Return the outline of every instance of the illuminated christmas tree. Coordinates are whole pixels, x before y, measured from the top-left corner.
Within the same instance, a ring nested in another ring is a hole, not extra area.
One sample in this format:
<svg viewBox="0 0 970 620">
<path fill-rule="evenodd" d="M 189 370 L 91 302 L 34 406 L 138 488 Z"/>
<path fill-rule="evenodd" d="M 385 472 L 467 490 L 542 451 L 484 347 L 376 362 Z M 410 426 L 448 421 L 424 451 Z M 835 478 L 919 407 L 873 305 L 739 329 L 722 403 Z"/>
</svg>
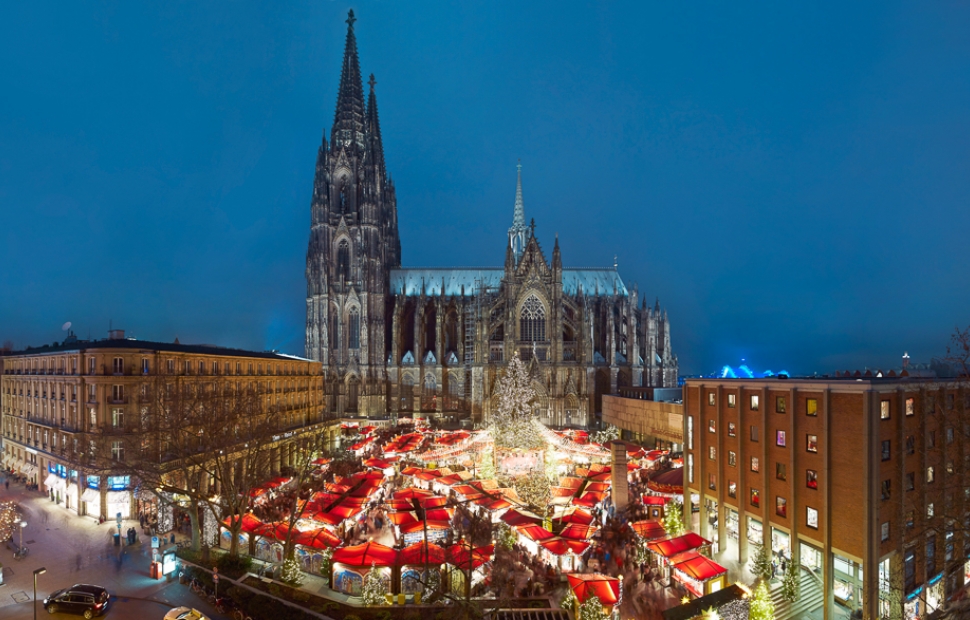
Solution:
<svg viewBox="0 0 970 620">
<path fill-rule="evenodd" d="M 371 569 L 365 576 L 363 581 L 362 598 L 364 605 L 371 606 L 385 605 L 386 601 L 385 594 L 389 591 L 386 580 L 380 574 L 372 563 Z"/>
<path fill-rule="evenodd" d="M 774 605 L 770 598 L 768 588 L 765 581 L 761 581 L 755 590 L 750 600 L 749 609 L 749 620 L 774 620 Z"/>
<path fill-rule="evenodd" d="M 675 502 L 669 502 L 665 508 L 665 516 L 662 521 L 664 528 L 669 536 L 677 537 L 681 535 L 685 532 L 685 528 L 682 517 L 682 505 Z"/>
</svg>

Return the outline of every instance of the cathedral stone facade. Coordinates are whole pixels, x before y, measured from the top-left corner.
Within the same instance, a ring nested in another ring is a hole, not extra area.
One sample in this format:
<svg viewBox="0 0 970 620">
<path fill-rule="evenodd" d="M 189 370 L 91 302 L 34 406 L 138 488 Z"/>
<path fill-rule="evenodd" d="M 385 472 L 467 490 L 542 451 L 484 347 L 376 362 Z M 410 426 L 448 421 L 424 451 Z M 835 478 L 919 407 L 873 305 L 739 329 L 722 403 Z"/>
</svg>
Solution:
<svg viewBox="0 0 970 620">
<path fill-rule="evenodd" d="M 394 186 L 385 168 L 373 74 L 365 102 L 351 11 L 334 121 L 329 143 L 325 136 L 318 154 L 311 207 L 311 230 L 307 259 L 307 305 L 306 356 L 323 362 L 330 410 L 345 415 L 471 419 L 475 424 L 486 419 L 497 403 L 496 382 L 511 355 L 527 361 L 537 395 L 535 405 L 541 420 L 552 426 L 585 426 L 601 406 L 601 397 L 625 386 L 669 387 L 677 385 L 677 358 L 672 352 L 666 311 L 639 301 L 638 289 L 628 290 L 616 268 L 564 268 L 558 238 L 548 259 L 535 234 L 535 223 L 526 226 L 520 165 L 511 226 L 508 232 L 503 268 L 402 268 Z"/>
</svg>

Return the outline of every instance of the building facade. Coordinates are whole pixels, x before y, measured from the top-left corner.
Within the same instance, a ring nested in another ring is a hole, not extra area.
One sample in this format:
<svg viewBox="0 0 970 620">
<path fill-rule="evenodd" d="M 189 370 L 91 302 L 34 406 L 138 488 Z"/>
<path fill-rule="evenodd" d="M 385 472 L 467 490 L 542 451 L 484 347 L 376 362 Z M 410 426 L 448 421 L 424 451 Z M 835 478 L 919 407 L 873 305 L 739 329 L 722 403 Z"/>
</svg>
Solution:
<svg viewBox="0 0 970 620">
<path fill-rule="evenodd" d="M 518 355 L 529 362 L 538 396 L 536 407 L 541 420 L 552 425 L 586 425 L 590 414 L 601 411 L 601 396 L 615 391 L 618 386 L 674 386 L 677 380 L 677 359 L 671 350 L 668 316 L 657 303 L 651 308 L 626 286 L 615 267 L 599 269 L 564 268 L 557 237 L 550 257 L 544 253 L 535 234 L 535 223 L 526 225 L 520 165 L 512 221 L 505 244 L 505 266 L 485 268 L 403 268 L 394 187 L 385 166 L 373 75 L 365 105 L 351 11 L 330 142 L 325 136 L 318 153 L 311 209 L 311 229 L 306 268 L 307 292 L 306 356 L 323 363 L 330 408 L 341 415 L 408 416 L 421 412 L 440 417 L 483 419 L 494 406 L 496 379 L 510 356 Z"/>
<path fill-rule="evenodd" d="M 114 331 L 107 340 L 81 341 L 72 336 L 63 343 L 5 355 L 0 385 L 4 466 L 27 478 L 55 501 L 81 516 L 112 518 L 119 512 L 126 517 L 133 512 L 137 483 L 125 469 L 126 452 L 137 446 L 148 409 L 153 403 L 150 393 L 159 385 L 190 386 L 194 389 L 217 390 L 228 384 L 256 390 L 264 410 L 273 412 L 279 421 L 279 433 L 269 445 L 276 471 L 289 464 L 296 446 L 311 441 L 334 445 L 337 429 L 324 413 L 322 370 L 318 362 L 274 353 L 251 352 L 204 345 L 169 344 L 126 339 L 122 331 Z"/>
<path fill-rule="evenodd" d="M 714 543 L 718 559 L 740 579 L 739 569 L 754 555 L 755 544 L 767 546 L 777 560 L 795 558 L 815 576 L 820 588 L 825 618 L 835 618 L 836 605 L 861 612 L 864 618 L 888 618 L 895 601 L 902 601 L 908 618 L 925 617 L 962 592 L 970 574 L 970 392 L 966 384 L 909 378 L 867 377 L 836 379 L 688 379 L 684 392 L 685 476 L 685 517 L 694 516 L 693 528 Z"/>
</svg>

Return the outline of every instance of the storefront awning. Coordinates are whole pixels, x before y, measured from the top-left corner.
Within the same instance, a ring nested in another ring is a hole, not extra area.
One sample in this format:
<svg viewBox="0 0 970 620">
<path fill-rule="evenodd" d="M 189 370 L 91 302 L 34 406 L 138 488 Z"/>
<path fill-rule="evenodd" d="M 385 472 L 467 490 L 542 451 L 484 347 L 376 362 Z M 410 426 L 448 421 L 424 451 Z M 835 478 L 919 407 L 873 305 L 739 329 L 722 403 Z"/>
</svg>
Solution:
<svg viewBox="0 0 970 620">
<path fill-rule="evenodd" d="M 727 569 L 712 560 L 694 552 L 683 553 L 684 558 L 672 558 L 673 570 L 681 572 L 693 579 L 699 581 L 704 582 L 714 578 L 727 572 Z"/>
<path fill-rule="evenodd" d="M 100 491 L 95 489 L 88 488 L 83 491 L 81 498 L 81 502 L 93 502 L 100 503 Z"/>
<path fill-rule="evenodd" d="M 647 548 L 665 558 L 670 558 L 680 553 L 712 544 L 692 531 L 678 537 L 652 541 L 647 543 Z"/>
<path fill-rule="evenodd" d="M 130 493 L 127 491 L 108 491 L 106 500 L 108 504 L 130 504 Z"/>
<path fill-rule="evenodd" d="M 620 588 L 619 579 L 600 574 L 568 574 L 567 579 L 574 594 L 581 603 L 585 602 L 591 595 L 596 595 L 603 604 L 609 606 L 615 605 L 619 602 Z"/>
</svg>

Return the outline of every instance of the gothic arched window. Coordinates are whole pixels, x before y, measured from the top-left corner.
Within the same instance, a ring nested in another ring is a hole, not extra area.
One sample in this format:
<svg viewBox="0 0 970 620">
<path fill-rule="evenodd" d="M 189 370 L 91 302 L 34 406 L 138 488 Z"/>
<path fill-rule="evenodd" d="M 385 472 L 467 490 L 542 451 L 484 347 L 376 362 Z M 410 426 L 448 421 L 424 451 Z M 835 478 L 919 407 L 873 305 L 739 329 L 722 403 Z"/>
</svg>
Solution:
<svg viewBox="0 0 970 620">
<path fill-rule="evenodd" d="M 346 282 L 350 282 L 350 251 L 349 244 L 345 238 L 338 244 L 337 259 L 337 279 L 341 278 Z"/>
<path fill-rule="evenodd" d="M 520 339 L 524 341 L 545 341 L 545 321 L 546 317 L 543 305 L 535 295 L 531 295 L 525 302 L 522 307 L 520 315 Z"/>
<path fill-rule="evenodd" d="M 437 389 L 436 379 L 434 375 L 428 374 L 424 380 L 422 394 L 422 411 L 435 411 L 437 408 L 437 397 L 436 393 Z"/>
<path fill-rule="evenodd" d="M 347 411 L 352 412 L 357 412 L 358 408 L 359 394 L 359 382 L 356 377 L 352 377 L 347 385 Z"/>
<path fill-rule="evenodd" d="M 359 310 L 355 307 L 350 310 L 348 322 L 348 349 L 360 349 L 360 317 Z"/>
</svg>

